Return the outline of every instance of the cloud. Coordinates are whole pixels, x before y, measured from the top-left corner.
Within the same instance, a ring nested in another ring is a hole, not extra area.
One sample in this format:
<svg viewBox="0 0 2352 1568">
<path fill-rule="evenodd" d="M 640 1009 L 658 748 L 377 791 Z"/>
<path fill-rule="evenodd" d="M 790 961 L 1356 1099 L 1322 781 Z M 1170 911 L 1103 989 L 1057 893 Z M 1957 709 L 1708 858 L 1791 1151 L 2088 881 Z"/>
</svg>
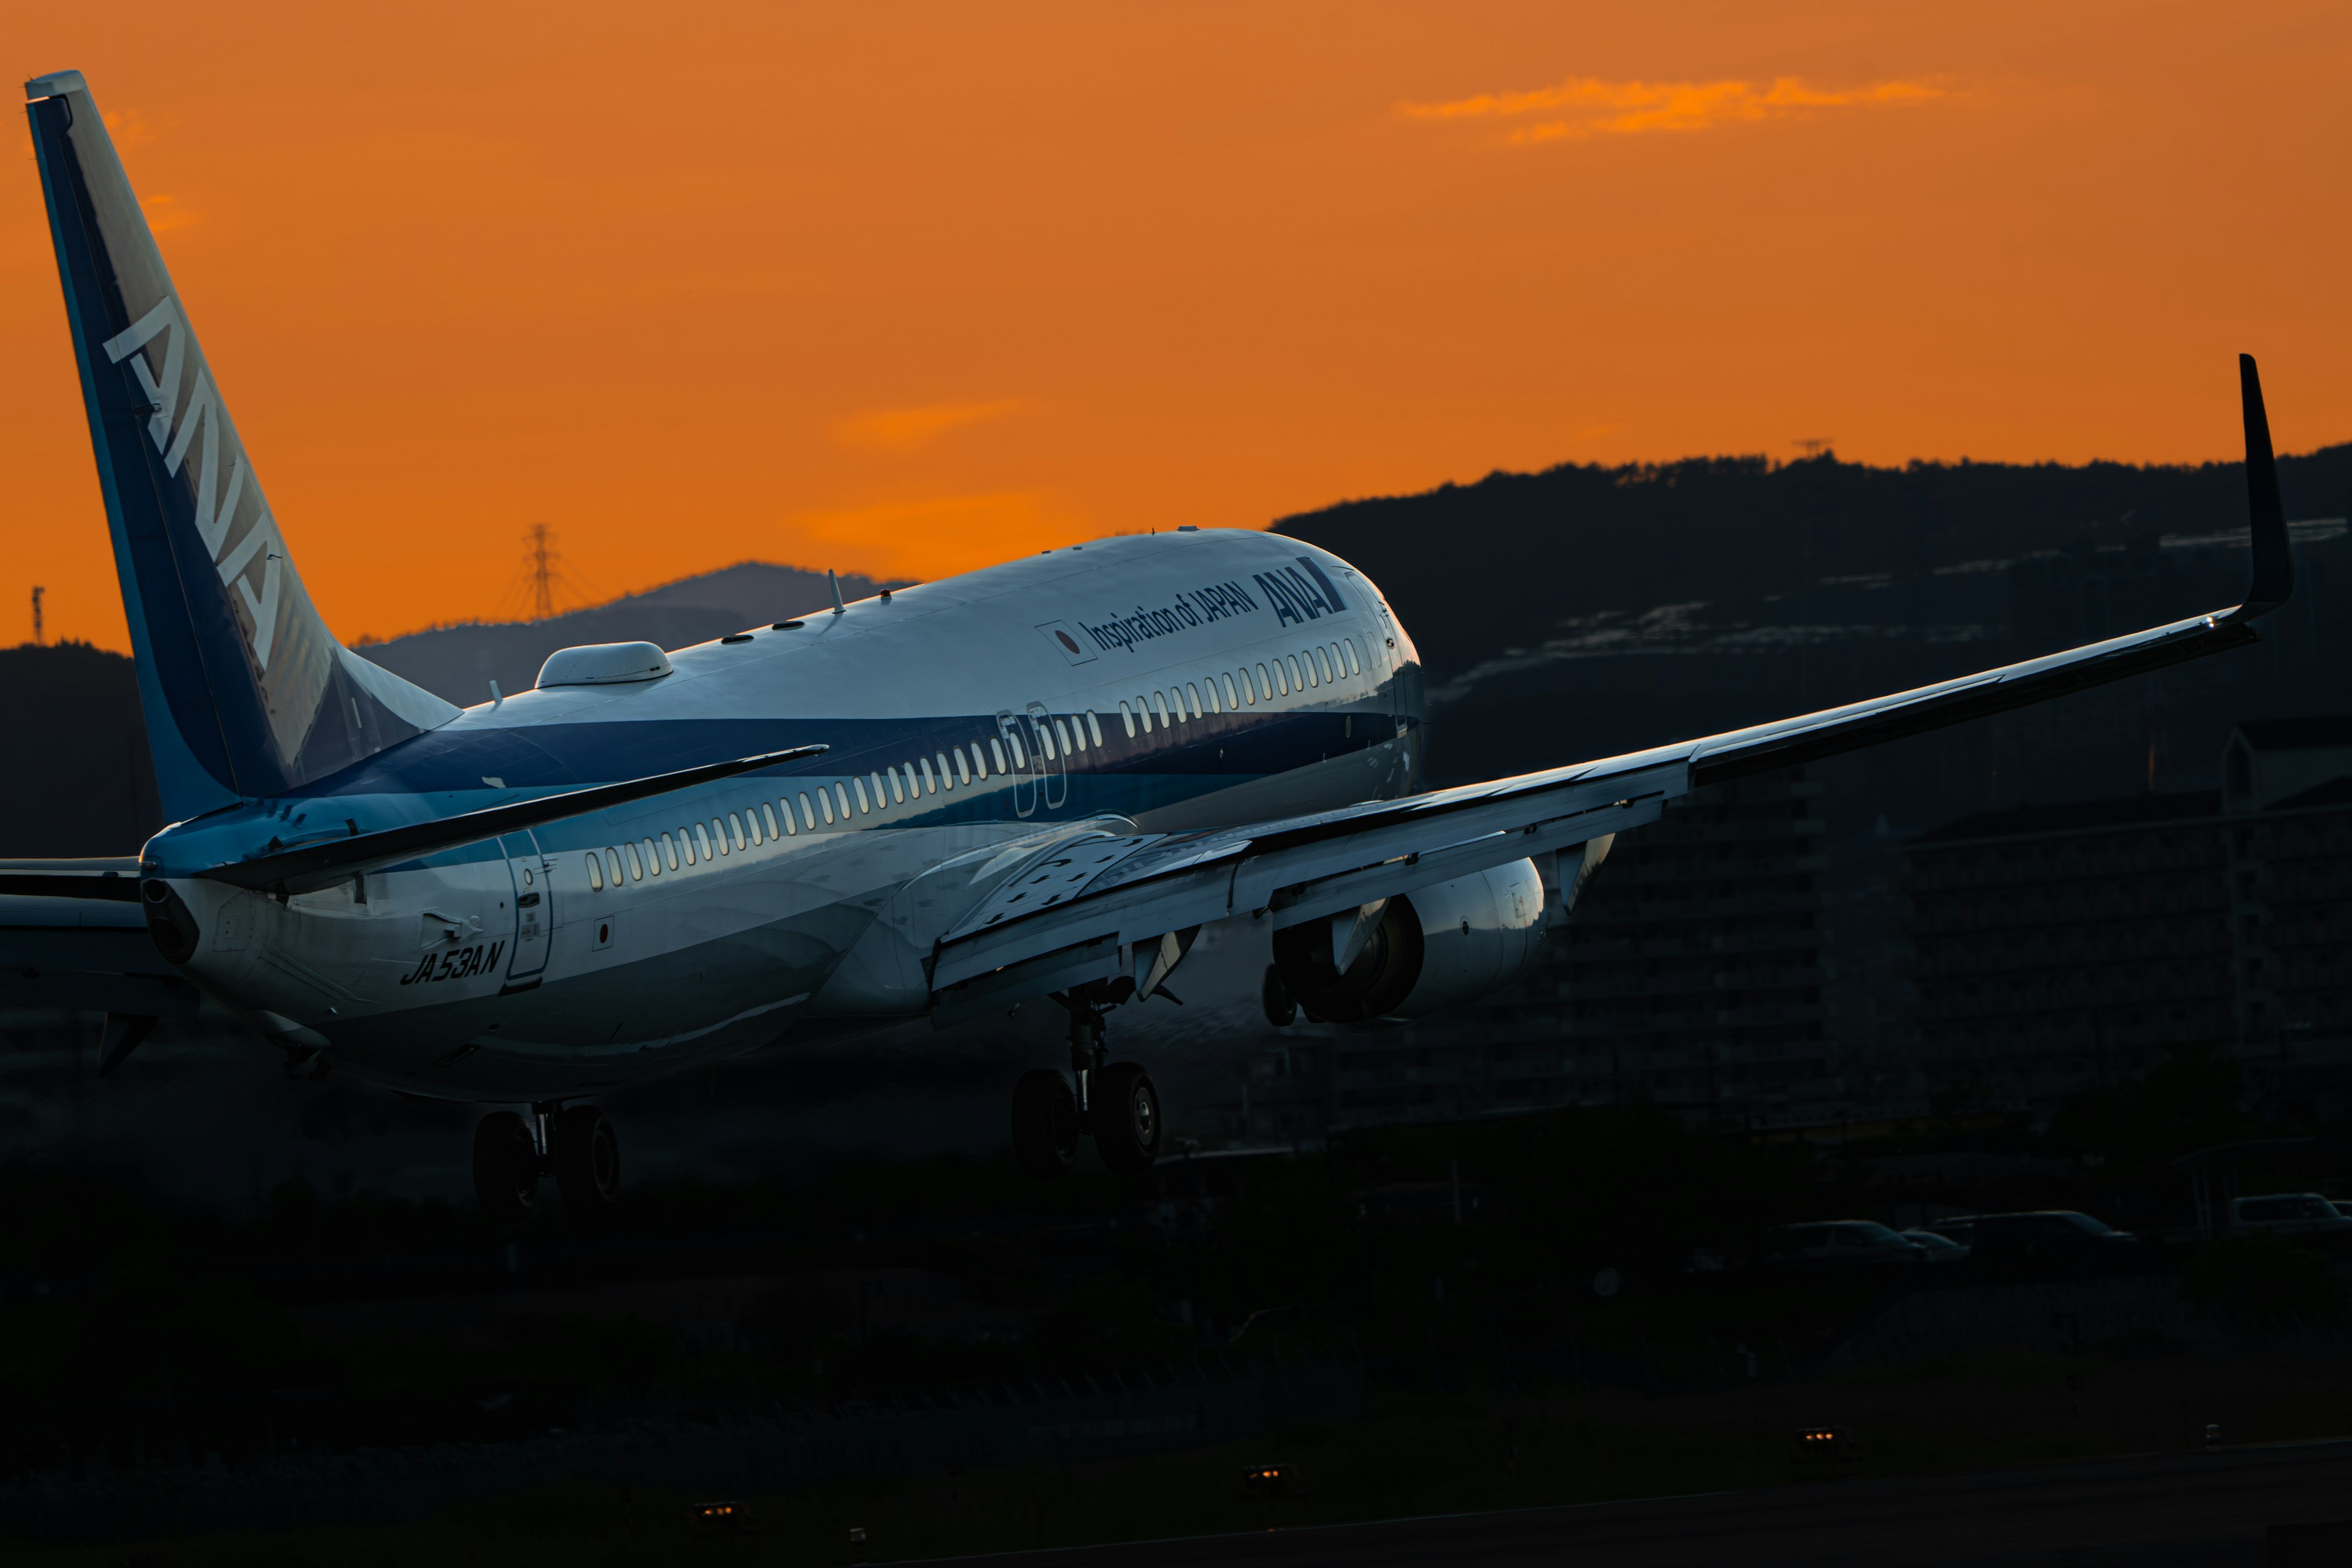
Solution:
<svg viewBox="0 0 2352 1568">
<path fill-rule="evenodd" d="M 101 111 L 100 120 L 118 151 L 137 148 L 147 144 L 156 140 L 156 132 L 137 109 Z"/>
<path fill-rule="evenodd" d="M 1944 97 L 1944 89 L 1916 81 L 1894 80 L 1845 90 L 1822 90 L 1806 87 L 1796 78 L 1782 77 L 1763 87 L 1748 81 L 1677 82 L 1613 81 L 1580 77 L 1533 91 L 1480 95 L 1444 102 L 1398 104 L 1398 111 L 1409 119 L 1426 121 L 1507 121 L 1557 113 L 1560 116 L 1513 126 L 1507 140 L 1517 143 L 1656 132 L 1696 132 L 1724 124 L 1786 118 L 1821 110 L 1864 109 Z"/>
<path fill-rule="evenodd" d="M 152 232 L 160 234 L 189 226 L 200 221 L 198 215 L 176 203 L 176 199 L 168 194 L 141 199 L 140 205 Z"/>
<path fill-rule="evenodd" d="M 793 557 L 880 575 L 933 579 L 1091 537 L 1098 532 L 1081 513 L 1059 504 L 1044 493 L 1034 489 L 887 501 L 858 508 L 800 514 L 785 524 Z"/>
<path fill-rule="evenodd" d="M 869 450 L 894 452 L 912 451 L 951 430 L 1007 416 L 1024 407 L 1019 398 L 986 402 L 927 405 L 870 412 L 837 421 L 830 429 L 835 439 L 845 446 Z"/>
</svg>

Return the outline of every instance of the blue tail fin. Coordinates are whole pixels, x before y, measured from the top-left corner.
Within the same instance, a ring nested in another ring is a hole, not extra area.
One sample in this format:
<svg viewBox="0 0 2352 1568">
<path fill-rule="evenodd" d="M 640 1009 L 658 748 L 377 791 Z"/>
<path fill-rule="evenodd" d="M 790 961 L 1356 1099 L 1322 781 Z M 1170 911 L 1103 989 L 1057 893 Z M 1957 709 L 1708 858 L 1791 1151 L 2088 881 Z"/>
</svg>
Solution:
<svg viewBox="0 0 2352 1568">
<path fill-rule="evenodd" d="M 242 800 L 270 796 L 329 773 L 453 717 L 458 710 L 345 649 L 326 628 L 301 584 L 133 193 L 80 74 L 64 71 L 27 82 L 28 110 L 138 671 L 141 695 L 165 817 L 179 820 Z"/>
</svg>

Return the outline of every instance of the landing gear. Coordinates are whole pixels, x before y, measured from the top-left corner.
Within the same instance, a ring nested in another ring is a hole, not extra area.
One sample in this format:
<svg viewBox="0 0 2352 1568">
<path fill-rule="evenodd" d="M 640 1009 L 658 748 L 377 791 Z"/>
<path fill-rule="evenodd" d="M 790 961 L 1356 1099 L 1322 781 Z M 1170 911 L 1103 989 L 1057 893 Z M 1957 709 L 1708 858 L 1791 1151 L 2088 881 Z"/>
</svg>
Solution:
<svg viewBox="0 0 2352 1568">
<path fill-rule="evenodd" d="M 553 1121 L 553 1161 L 558 1186 L 567 1208 L 577 1217 L 589 1218 L 604 1215 L 617 1199 L 621 1181 L 617 1141 L 610 1119 L 595 1105 L 577 1105 L 562 1110 Z"/>
<path fill-rule="evenodd" d="M 1130 984 L 1122 991 L 1090 987 L 1054 995 L 1070 1016 L 1071 1076 L 1077 1085 L 1076 1094 L 1062 1073 L 1041 1068 L 1024 1075 L 1016 1086 L 1013 1117 L 1015 1158 L 1027 1173 L 1044 1180 L 1059 1177 L 1070 1170 L 1081 1133 L 1092 1134 L 1104 1165 L 1116 1173 L 1132 1174 L 1151 1167 L 1164 1140 L 1162 1117 L 1155 1086 L 1146 1069 L 1133 1061 L 1105 1065 L 1104 1014 L 1132 990 Z"/>
<path fill-rule="evenodd" d="M 578 1218 L 593 1218 L 607 1212 L 619 1194 L 618 1143 L 610 1121 L 599 1108 L 583 1104 L 565 1109 L 551 1101 L 534 1104 L 530 1119 L 511 1111 L 493 1111 L 476 1123 L 473 1146 L 473 1173 L 478 1199 L 485 1216 L 499 1224 L 518 1224 L 530 1217 L 542 1177 L 552 1173 L 568 1209 Z"/>
<path fill-rule="evenodd" d="M 535 1202 L 540 1182 L 539 1152 L 530 1128 L 520 1115 L 507 1110 L 487 1114 L 476 1126 L 473 1145 L 474 1183 L 482 1212 L 496 1224 L 514 1224 L 528 1219 Z"/>
<path fill-rule="evenodd" d="M 1075 1161 L 1080 1132 L 1076 1101 L 1067 1081 L 1058 1071 L 1040 1068 L 1024 1074 L 1016 1084 L 1013 1111 L 1013 1134 L 1016 1160 L 1026 1173 L 1039 1180 L 1052 1180 L 1066 1174 Z"/>
<path fill-rule="evenodd" d="M 1094 1074 L 1090 1095 L 1090 1119 L 1098 1155 L 1107 1168 L 1120 1174 L 1139 1173 L 1154 1164 L 1161 1143 L 1161 1119 L 1156 1089 L 1150 1076 L 1139 1063 L 1113 1063 Z"/>
</svg>

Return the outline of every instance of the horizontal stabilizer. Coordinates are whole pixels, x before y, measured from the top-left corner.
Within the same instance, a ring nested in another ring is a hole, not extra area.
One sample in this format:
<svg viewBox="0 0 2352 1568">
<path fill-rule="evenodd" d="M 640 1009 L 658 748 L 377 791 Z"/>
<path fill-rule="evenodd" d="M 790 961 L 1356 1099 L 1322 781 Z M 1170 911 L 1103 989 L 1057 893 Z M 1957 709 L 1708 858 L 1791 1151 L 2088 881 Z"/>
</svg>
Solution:
<svg viewBox="0 0 2352 1568">
<path fill-rule="evenodd" d="M 488 807 L 466 814 L 281 849 L 198 873 L 205 878 L 255 890 L 297 893 L 322 888 L 353 875 L 513 832 L 816 755 L 829 748 L 813 744 Z"/>
</svg>

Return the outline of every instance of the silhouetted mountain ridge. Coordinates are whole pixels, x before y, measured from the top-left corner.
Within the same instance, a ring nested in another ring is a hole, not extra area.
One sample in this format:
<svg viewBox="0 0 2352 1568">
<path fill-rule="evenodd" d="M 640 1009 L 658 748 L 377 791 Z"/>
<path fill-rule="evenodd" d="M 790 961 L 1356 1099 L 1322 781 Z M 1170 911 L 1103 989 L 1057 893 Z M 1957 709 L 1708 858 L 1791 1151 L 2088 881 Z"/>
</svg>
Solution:
<svg viewBox="0 0 2352 1568">
<path fill-rule="evenodd" d="M 362 656 L 452 702 L 467 706 L 487 700 L 492 679 L 509 694 L 530 689 L 547 656 L 562 647 L 605 642 L 645 640 L 673 650 L 756 626 L 829 607 L 831 591 L 824 573 L 760 562 L 746 562 L 544 620 L 505 623 L 466 623 L 437 626 L 362 647 Z M 853 601 L 906 583 L 852 574 L 839 578 L 845 599 Z"/>
<path fill-rule="evenodd" d="M 1664 464 L 1561 465 L 1535 473 L 1495 472 L 1477 481 L 1411 495 L 1352 500 L 1276 521 L 1275 530 L 1337 552 L 1379 581 L 1435 673 L 1447 674 L 1507 647 L 1543 641 L 1564 617 L 1699 600 L 1729 605 L 1801 591 L 1827 578 L 1869 574 L 1915 575 L 1973 561 L 2018 558 L 2084 542 L 2099 546 L 2161 534 L 2207 533 L 2245 526 L 2243 464 L 2171 465 L 1927 462 L 1882 468 L 1823 456 L 1777 466 L 1762 456 L 1696 458 Z M 2279 461 L 2289 517 L 2341 516 L 2352 508 L 2352 443 Z"/>
</svg>

